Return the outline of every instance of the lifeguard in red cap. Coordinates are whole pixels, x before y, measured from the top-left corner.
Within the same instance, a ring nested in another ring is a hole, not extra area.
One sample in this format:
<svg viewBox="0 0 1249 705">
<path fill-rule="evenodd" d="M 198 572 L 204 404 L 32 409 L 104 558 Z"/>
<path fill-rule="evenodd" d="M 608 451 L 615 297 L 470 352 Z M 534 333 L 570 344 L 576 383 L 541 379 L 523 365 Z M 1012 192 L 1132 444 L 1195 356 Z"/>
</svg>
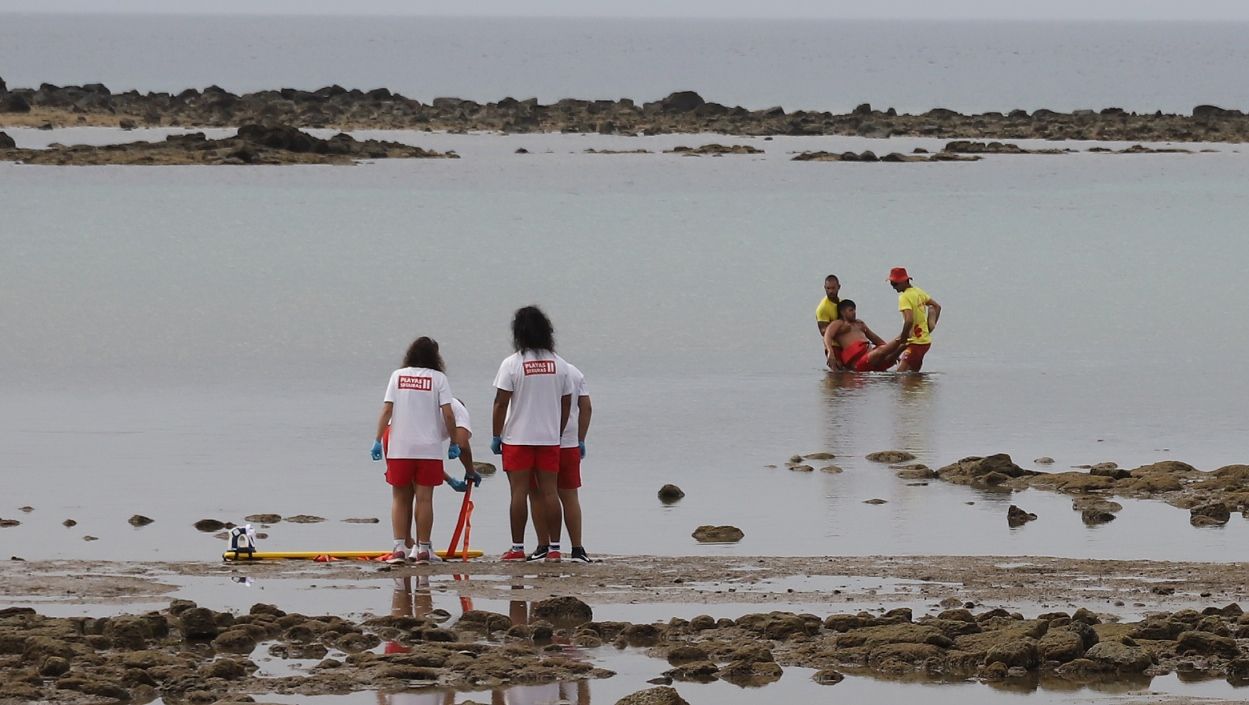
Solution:
<svg viewBox="0 0 1249 705">
<path fill-rule="evenodd" d="M 898 372 L 919 372 L 922 368 L 923 360 L 931 345 L 931 331 L 935 329 L 941 312 L 941 306 L 926 292 L 918 287 L 912 285 L 910 276 L 904 267 L 896 267 L 891 269 L 888 280 L 891 285 L 899 294 L 899 309 L 903 318 L 902 336 L 907 339 L 907 346 L 900 359 L 898 368 Z"/>
</svg>

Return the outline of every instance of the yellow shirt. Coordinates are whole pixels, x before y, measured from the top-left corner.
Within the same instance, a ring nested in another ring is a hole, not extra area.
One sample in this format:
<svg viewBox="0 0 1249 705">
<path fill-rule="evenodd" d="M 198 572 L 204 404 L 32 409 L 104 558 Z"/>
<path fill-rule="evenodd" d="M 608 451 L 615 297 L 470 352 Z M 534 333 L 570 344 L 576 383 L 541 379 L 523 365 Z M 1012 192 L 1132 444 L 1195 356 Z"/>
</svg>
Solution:
<svg viewBox="0 0 1249 705">
<path fill-rule="evenodd" d="M 927 317 L 927 303 L 932 299 L 927 293 L 918 287 L 912 286 L 899 294 L 899 311 L 911 310 L 913 314 L 911 335 L 908 339 L 908 344 L 931 344 L 931 337 Z"/>
<path fill-rule="evenodd" d="M 816 309 L 816 317 L 818 322 L 823 323 L 830 323 L 839 319 L 839 312 L 837 307 L 840 300 L 831 301 L 826 295 L 821 300 Z M 839 347 L 835 342 L 833 347 Z"/>
</svg>

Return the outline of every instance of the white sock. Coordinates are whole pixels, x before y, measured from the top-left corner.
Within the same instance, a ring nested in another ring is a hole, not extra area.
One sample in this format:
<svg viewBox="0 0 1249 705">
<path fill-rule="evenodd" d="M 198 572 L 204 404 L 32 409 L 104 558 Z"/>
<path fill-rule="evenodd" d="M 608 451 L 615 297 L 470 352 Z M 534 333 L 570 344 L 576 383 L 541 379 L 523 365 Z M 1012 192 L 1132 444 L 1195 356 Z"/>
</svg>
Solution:
<svg viewBox="0 0 1249 705">
<path fill-rule="evenodd" d="M 395 538 L 393 551 L 406 551 L 406 539 L 402 538 Z"/>
</svg>

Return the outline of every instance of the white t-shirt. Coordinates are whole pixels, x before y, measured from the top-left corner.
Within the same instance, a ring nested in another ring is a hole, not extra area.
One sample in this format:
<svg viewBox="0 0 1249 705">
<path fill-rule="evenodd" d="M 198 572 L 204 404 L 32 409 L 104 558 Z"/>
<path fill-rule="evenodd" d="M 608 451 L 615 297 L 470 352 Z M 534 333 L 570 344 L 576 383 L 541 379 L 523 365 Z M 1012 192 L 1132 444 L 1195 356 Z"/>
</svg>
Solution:
<svg viewBox="0 0 1249 705">
<path fill-rule="evenodd" d="M 561 398 L 573 392 L 572 381 L 567 363 L 550 351 L 530 351 L 510 355 L 502 362 L 494 383 L 495 387 L 512 393 L 502 436 L 503 443 L 510 445 L 545 446 L 559 446 L 561 437 Z"/>
<path fill-rule="evenodd" d="M 465 429 L 471 435 L 472 431 L 469 413 L 465 406 L 457 399 L 453 399 L 451 403 L 452 410 L 456 427 Z M 446 439 L 445 424 L 443 425 L 444 431 L 443 435 Z"/>
<path fill-rule="evenodd" d="M 573 387 L 570 416 L 560 443 L 562 448 L 579 448 L 579 440 L 578 425 L 579 413 L 578 402 L 580 397 L 588 395 L 585 378 L 579 369 L 570 363 L 567 363 Z"/>
<path fill-rule="evenodd" d="M 452 403 L 453 398 L 446 376 L 436 370 L 408 367 L 392 372 L 384 398 L 385 402 L 393 403 L 390 433 L 387 450 L 387 457 L 402 459 L 441 459 L 445 453 L 447 433 L 440 406 Z"/>
</svg>

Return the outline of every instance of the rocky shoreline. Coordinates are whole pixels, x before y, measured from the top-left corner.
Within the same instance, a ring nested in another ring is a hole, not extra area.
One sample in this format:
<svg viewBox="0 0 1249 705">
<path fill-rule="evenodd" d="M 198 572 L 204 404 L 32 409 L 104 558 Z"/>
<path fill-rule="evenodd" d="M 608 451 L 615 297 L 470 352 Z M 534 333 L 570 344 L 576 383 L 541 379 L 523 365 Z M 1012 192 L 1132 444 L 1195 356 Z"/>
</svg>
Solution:
<svg viewBox="0 0 1249 705">
<path fill-rule="evenodd" d="M 170 136 L 159 142 L 142 141 L 101 146 L 89 145 L 68 146 L 55 144 L 45 149 L 18 149 L 8 135 L 0 131 L 0 160 L 39 165 L 265 165 L 288 164 L 351 164 L 366 159 L 405 158 L 459 158 L 454 152 L 442 153 L 391 141 L 358 140 L 342 132 L 328 139 L 320 139 L 291 126 L 250 124 L 240 127 L 234 136 L 210 140 L 201 132 Z"/>
<path fill-rule="evenodd" d="M 900 114 L 891 108 L 882 111 L 865 104 L 846 114 L 775 107 L 755 110 L 709 102 L 694 91 L 679 91 L 657 101 L 565 99 L 549 104 L 511 98 L 484 103 L 445 96 L 425 103 L 380 88 L 367 91 L 331 86 L 312 91 L 285 88 L 237 95 L 215 86 L 172 93 L 130 91 L 115 93 L 104 85 L 58 86 L 45 83 L 36 88 L 10 88 L 0 79 L 0 126 L 55 127 L 90 125 L 121 127 L 232 127 L 250 123 L 286 125 L 303 128 L 431 130 L 453 132 L 545 133 L 562 132 L 620 135 L 691 133 L 715 133 L 746 136 L 787 135 L 845 135 L 878 138 L 909 136 L 954 139 L 1023 139 L 1155 142 L 1212 142 L 1235 143 L 1249 141 L 1249 114 L 1208 104 L 1195 107 L 1190 115 L 1156 113 L 1140 114 L 1113 108 L 1062 113 L 1049 110 L 994 112 L 967 115 L 938 107 L 920 114 Z"/>
</svg>

